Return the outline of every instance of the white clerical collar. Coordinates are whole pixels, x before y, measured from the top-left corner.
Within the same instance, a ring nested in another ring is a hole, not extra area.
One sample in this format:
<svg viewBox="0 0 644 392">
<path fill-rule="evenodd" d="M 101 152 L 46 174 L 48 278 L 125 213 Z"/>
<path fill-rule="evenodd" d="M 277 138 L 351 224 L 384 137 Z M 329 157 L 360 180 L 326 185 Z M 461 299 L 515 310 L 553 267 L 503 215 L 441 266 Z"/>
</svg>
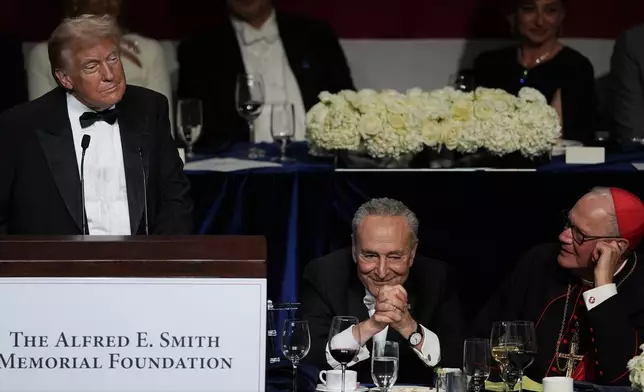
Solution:
<svg viewBox="0 0 644 392">
<path fill-rule="evenodd" d="M 245 21 L 233 16 L 231 17 L 233 26 L 235 30 L 242 40 L 245 45 L 250 45 L 259 41 L 264 40 L 270 43 L 276 41 L 279 37 L 279 30 L 276 18 L 275 10 L 273 8 L 269 17 L 259 29 L 254 27 Z"/>
</svg>

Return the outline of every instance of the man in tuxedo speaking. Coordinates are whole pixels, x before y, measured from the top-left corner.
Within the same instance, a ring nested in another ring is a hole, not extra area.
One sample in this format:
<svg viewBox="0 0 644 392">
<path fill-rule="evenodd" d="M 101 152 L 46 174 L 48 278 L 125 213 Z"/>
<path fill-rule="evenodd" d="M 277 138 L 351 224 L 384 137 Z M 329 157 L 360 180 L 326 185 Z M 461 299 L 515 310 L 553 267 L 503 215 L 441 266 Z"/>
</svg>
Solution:
<svg viewBox="0 0 644 392">
<path fill-rule="evenodd" d="M 172 142 L 166 97 L 145 88 L 126 85 L 119 49 L 120 32 L 111 17 L 86 15 L 63 21 L 52 34 L 47 45 L 52 71 L 59 87 L 33 101 L 16 107 L 0 116 L 0 234 L 53 235 L 89 234 L 94 235 L 186 234 L 191 232 L 192 202 L 188 199 L 189 184 L 183 172 L 183 164 Z"/>
<path fill-rule="evenodd" d="M 458 303 L 454 282 L 448 282 L 448 266 L 439 261 L 416 255 L 418 228 L 418 218 L 400 201 L 385 198 L 371 200 L 360 207 L 353 218 L 353 245 L 351 249 L 342 249 L 310 263 L 305 270 L 301 285 L 299 318 L 310 322 L 311 348 L 305 360 L 321 370 L 325 368 L 339 368 L 340 364 L 331 356 L 327 342 L 332 319 L 336 316 L 351 316 L 359 318 L 360 324 L 337 335 L 333 339 L 356 338 L 353 328 L 359 329 L 361 347 L 356 359 L 348 364 L 350 369 L 357 371 L 358 382 L 372 383 L 369 358 L 374 341 L 395 341 L 399 343 L 400 364 L 397 382 L 404 384 L 431 384 L 433 375 L 431 366 L 462 367 L 463 341 L 461 337 L 460 307 Z"/>
</svg>

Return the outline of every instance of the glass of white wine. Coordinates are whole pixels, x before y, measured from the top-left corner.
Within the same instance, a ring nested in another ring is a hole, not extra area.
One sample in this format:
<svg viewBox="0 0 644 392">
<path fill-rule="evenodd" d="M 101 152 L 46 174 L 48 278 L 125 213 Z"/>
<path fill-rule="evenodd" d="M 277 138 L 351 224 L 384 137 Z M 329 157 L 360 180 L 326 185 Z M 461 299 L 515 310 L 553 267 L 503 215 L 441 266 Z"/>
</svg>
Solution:
<svg viewBox="0 0 644 392">
<path fill-rule="evenodd" d="M 186 157 L 191 158 L 194 156 L 193 149 L 194 144 L 198 139 L 201 133 L 203 121 L 203 116 L 202 101 L 198 99 L 183 99 L 178 101 L 177 106 L 177 122 L 178 136 L 186 144 Z"/>
<path fill-rule="evenodd" d="M 381 392 L 387 392 L 393 387 L 397 379 L 399 362 L 399 346 L 397 342 L 389 341 L 375 341 L 374 343 L 371 367 L 371 371 L 372 379 L 377 387 L 379 387 Z"/>
<path fill-rule="evenodd" d="M 492 354 L 492 358 L 499 364 L 500 370 L 500 374 L 504 382 L 504 391 L 513 391 L 516 384 L 519 380 L 520 375 L 520 371 L 514 367 L 510 361 L 510 353 L 517 353 L 520 349 L 520 341 L 515 323 L 507 321 L 495 322 L 492 327 L 490 342 Z"/>
</svg>

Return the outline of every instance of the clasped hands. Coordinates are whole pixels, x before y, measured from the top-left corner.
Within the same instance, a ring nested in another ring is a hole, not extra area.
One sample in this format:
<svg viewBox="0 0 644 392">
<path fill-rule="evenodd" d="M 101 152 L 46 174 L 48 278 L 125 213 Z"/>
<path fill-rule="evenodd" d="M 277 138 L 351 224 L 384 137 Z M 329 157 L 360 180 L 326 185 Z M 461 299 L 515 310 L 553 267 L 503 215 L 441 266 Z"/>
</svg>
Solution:
<svg viewBox="0 0 644 392">
<path fill-rule="evenodd" d="M 379 291 L 376 298 L 375 312 L 369 320 L 378 332 L 382 331 L 385 327 L 390 326 L 400 333 L 404 338 L 408 338 L 417 328 L 416 322 L 409 313 L 407 299 L 407 291 L 400 285 L 394 286 L 383 286 Z"/>
</svg>

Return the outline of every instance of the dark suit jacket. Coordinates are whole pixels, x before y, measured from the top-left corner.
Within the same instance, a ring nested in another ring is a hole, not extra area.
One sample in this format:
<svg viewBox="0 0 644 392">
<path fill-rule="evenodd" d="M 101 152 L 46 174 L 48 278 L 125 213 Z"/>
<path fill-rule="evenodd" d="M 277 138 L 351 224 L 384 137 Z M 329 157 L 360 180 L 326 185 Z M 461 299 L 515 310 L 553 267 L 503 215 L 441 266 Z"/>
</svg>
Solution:
<svg viewBox="0 0 644 392">
<path fill-rule="evenodd" d="M 82 210 L 80 178 L 66 102 L 66 90 L 57 88 L 37 99 L 16 107 L 0 116 L 0 233 L 35 235 L 70 235 L 81 234 Z M 148 89 L 128 85 L 123 98 L 117 105 L 125 171 L 132 234 L 145 234 L 143 168 L 147 179 L 147 194 L 150 234 L 187 234 L 191 232 L 192 202 L 188 199 L 189 184 L 183 172 L 183 164 L 172 142 L 169 126 L 167 98 Z M 142 163 L 138 148 L 144 154 Z"/>
<path fill-rule="evenodd" d="M 0 51 L 3 55 L 0 64 L 0 74 L 9 76 L 3 82 L 2 92 L 0 95 L 0 112 L 8 109 L 16 105 L 27 101 L 27 91 L 26 74 L 24 66 L 24 59 L 22 49 L 22 43 L 11 35 L 7 35 L 0 33 Z"/>
<path fill-rule="evenodd" d="M 640 24 L 622 33 L 616 41 L 611 60 L 611 74 L 612 114 L 614 135 L 617 139 L 628 140 L 634 137 L 644 138 L 644 49 L 642 45 L 644 38 L 644 24 Z"/>
<path fill-rule="evenodd" d="M 204 126 L 200 138 L 195 145 L 195 150 L 210 151 L 226 148 L 233 142 L 248 141 L 249 136 L 247 123 L 237 113 L 235 103 L 236 75 L 246 73 L 236 33 L 229 18 L 223 18 L 210 31 L 181 43 L 178 49 L 179 75 L 178 98 L 197 98 L 203 100 Z M 319 21 L 277 12 L 276 16 L 281 38 L 289 64 L 298 83 L 306 111 L 317 103 L 319 93 L 323 91 L 336 92 L 345 89 L 355 89 L 347 62 L 337 37 L 329 25 Z"/>
<path fill-rule="evenodd" d="M 358 278 L 356 265 L 352 258 L 350 249 L 342 249 L 312 262 L 306 267 L 301 284 L 299 318 L 309 321 L 311 337 L 311 349 L 305 361 L 317 366 L 320 370 L 329 368 L 325 353 L 331 321 L 334 316 L 353 316 L 363 321 L 369 318 L 368 311 L 363 302 L 365 288 Z M 461 314 L 455 290 L 457 284 L 453 281 L 448 281 L 448 268 L 445 263 L 417 255 L 404 286 L 408 293 L 408 302 L 411 307 L 411 315 L 416 321 L 437 335 L 441 345 L 441 367 L 462 367 L 463 341 L 461 335 Z M 386 339 L 399 342 L 400 361 L 398 382 L 404 384 L 428 384 L 432 382 L 433 371 L 423 363 L 404 338 L 390 327 Z M 352 370 L 358 371 L 358 381 L 365 383 L 372 383 L 370 372 L 370 358 L 353 366 Z M 372 343 L 370 339 L 365 345 L 371 353 Z"/>
</svg>

